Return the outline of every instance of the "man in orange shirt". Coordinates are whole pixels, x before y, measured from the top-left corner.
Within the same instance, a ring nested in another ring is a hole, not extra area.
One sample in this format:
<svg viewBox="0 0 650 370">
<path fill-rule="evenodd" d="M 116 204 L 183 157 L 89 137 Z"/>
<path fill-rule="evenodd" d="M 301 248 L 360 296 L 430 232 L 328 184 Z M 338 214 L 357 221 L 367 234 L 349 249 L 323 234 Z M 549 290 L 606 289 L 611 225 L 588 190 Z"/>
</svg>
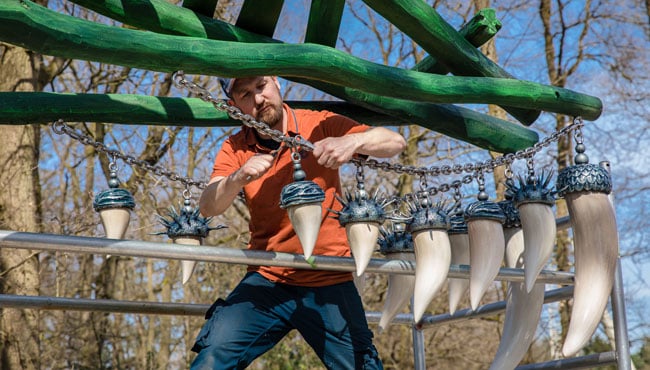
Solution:
<svg viewBox="0 0 650 370">
<path fill-rule="evenodd" d="M 226 300 L 218 299 L 207 312 L 206 321 L 193 348 L 198 354 L 191 369 L 218 369 L 245 368 L 256 358 L 270 349 L 294 328 L 298 330 L 328 369 L 381 369 L 382 365 L 375 349 L 359 295 L 352 281 L 352 273 L 345 272 L 266 266 L 249 266 L 247 274 Z M 405 141 L 399 134 L 384 128 L 371 128 L 340 115 L 324 111 L 294 110 L 283 103 L 278 80 L 273 76 L 257 76 L 247 78 L 223 79 L 222 86 L 229 99 L 228 103 L 286 135 L 299 135 L 314 144 L 313 152 L 301 151 L 301 164 L 308 177 L 325 191 L 319 235 L 313 253 L 318 255 L 351 256 L 345 230 L 328 210 L 340 210 L 342 206 L 335 199 L 335 193 L 342 193 L 338 168 L 357 154 L 390 158 L 405 149 Z M 303 254 L 300 242 L 291 225 L 286 211 L 279 206 L 281 189 L 294 180 L 290 149 L 244 125 L 241 130 L 226 140 L 216 157 L 210 182 L 200 197 L 200 210 L 205 217 L 222 214 L 242 190 L 250 213 L 250 249 Z"/>
</svg>

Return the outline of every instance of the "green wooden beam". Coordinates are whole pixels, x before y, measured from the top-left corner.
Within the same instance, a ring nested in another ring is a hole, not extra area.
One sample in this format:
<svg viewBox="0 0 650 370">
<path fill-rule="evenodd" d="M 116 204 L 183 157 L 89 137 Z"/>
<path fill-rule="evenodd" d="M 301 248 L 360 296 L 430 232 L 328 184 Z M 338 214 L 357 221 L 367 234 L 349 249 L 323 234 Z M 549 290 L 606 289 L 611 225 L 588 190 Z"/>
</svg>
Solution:
<svg viewBox="0 0 650 370">
<path fill-rule="evenodd" d="M 191 10 L 176 6 L 164 0 L 106 0 L 102 1 L 88 0 L 70 0 L 74 3 L 128 25 L 158 33 L 174 35 L 180 35 L 221 40 L 226 41 L 279 43 L 280 41 L 244 30 L 228 23 L 198 14 Z"/>
<path fill-rule="evenodd" d="M 320 81 L 289 77 L 290 80 L 312 86 L 331 95 L 377 112 L 383 112 L 390 115 L 400 122 L 413 123 L 463 141 L 488 149 L 500 152 L 516 150 L 533 145 L 537 139 L 537 133 L 522 129 L 518 126 L 465 108 L 390 98 L 367 93 L 351 88 L 334 85 Z M 151 2 L 158 11 L 156 19 L 173 19 L 172 14 L 177 15 L 178 22 L 173 23 L 175 30 L 181 28 L 191 30 L 198 27 L 181 26 L 181 22 L 188 23 L 200 21 L 208 30 L 213 22 L 221 22 L 217 20 L 207 20 L 200 16 L 194 17 L 183 14 L 189 12 L 184 9 L 175 12 L 176 8 L 165 2 L 160 4 L 155 0 L 109 0 L 99 3 L 82 0 L 72 0 L 83 5 L 92 6 L 94 11 L 112 18 L 119 17 L 122 22 L 138 27 L 150 27 L 141 17 L 128 17 L 127 12 L 118 5 L 131 8 L 138 4 Z M 494 36 L 502 26 L 493 9 L 481 9 L 459 32 L 475 46 L 479 46 Z M 415 67 L 427 72 L 434 70 L 447 73 L 443 66 L 437 63 L 434 57 L 429 56 Z M 474 133 L 481 132 L 477 127 L 480 122 L 487 125 L 484 131 L 491 134 L 480 138 Z M 209 32 L 208 38 L 220 38 L 220 34 Z M 168 30 L 157 27 L 151 31 L 169 33 Z M 269 39 L 259 35 L 261 43 Z M 386 110 L 390 106 L 393 110 Z"/>
<path fill-rule="evenodd" d="M 374 111 L 386 113 L 395 118 L 385 121 L 384 125 L 399 124 L 415 124 L 483 148 L 499 152 L 513 151 L 533 145 L 537 139 L 537 134 L 508 122 L 464 108 L 383 97 L 378 95 L 368 94 L 352 88 L 339 86 L 319 81 L 296 78 L 288 78 L 294 81 L 312 86 L 334 96 Z M 160 19 L 155 24 L 147 23 L 149 18 L 137 17 L 137 11 L 149 2 L 148 0 L 108 0 L 101 2 L 90 2 L 83 0 L 73 0 L 81 5 L 93 6 L 91 10 L 133 26 L 145 28 L 155 26 L 151 31 L 176 34 L 179 30 L 194 30 L 203 28 L 192 24 L 196 22 L 205 27 L 209 38 L 220 37 L 218 31 L 225 28 L 217 27 L 211 28 L 211 24 L 222 22 L 217 20 L 209 20 L 202 16 L 196 16 L 189 10 L 176 7 L 166 2 L 151 1 L 150 7 L 156 8 L 156 16 L 151 18 Z M 483 32 L 488 26 L 472 27 L 474 20 L 481 23 L 480 17 L 475 17 L 461 30 L 469 39 L 476 40 L 486 37 L 474 34 Z M 375 117 L 365 118 L 356 113 L 356 117 L 362 122 L 381 126 L 383 122 Z M 268 38 L 252 34 L 264 43 Z M 483 137 L 475 134 L 479 132 L 487 132 L 491 134 Z M 225 35 L 227 39 L 234 34 L 229 32 Z M 337 106 L 339 114 L 346 114 Z M 487 125 L 484 129 L 480 129 L 480 124 Z M 388 106 L 392 107 L 393 111 L 386 111 Z M 135 17 L 128 16 L 135 12 Z M 168 29 L 166 25 L 174 26 Z M 169 21 L 177 18 L 176 22 Z M 230 31 L 229 27 L 224 30 Z"/>
<path fill-rule="evenodd" d="M 484 55 L 462 36 L 437 13 L 435 9 L 422 0 L 364 0 L 364 2 L 409 36 L 431 55 L 434 56 L 454 74 L 462 76 L 478 76 L 504 78 L 515 78 Z M 512 107 L 501 105 L 505 110 L 524 124 L 531 124 L 536 120 L 540 112 L 529 107 Z"/>
<path fill-rule="evenodd" d="M 46 123 L 61 119 L 71 122 L 82 122 L 86 121 L 141 125 L 182 125 L 198 127 L 217 127 L 240 126 L 241 122 L 216 109 L 213 105 L 197 98 L 178 98 L 128 94 L 88 94 L 33 92 L 0 92 L 0 124 L 19 124 Z M 365 109 L 349 103 L 332 101 L 325 102 L 287 101 L 293 107 L 298 108 L 333 111 L 374 126 L 386 126 L 399 125 L 401 122 L 390 116 Z"/>
<path fill-rule="evenodd" d="M 206 17 L 213 18 L 214 13 L 218 2 L 218 0 L 183 0 L 182 6 Z"/>
<path fill-rule="evenodd" d="M 285 0 L 245 0 L 235 25 L 238 27 L 257 34 L 272 37 L 278 21 L 284 1 Z"/>
<path fill-rule="evenodd" d="M 304 43 L 315 43 L 332 47 L 336 47 L 345 1 L 346 0 L 312 0 Z"/>
<path fill-rule="evenodd" d="M 496 16 L 495 10 L 490 8 L 485 8 L 480 10 L 465 24 L 457 32 L 470 43 L 473 47 L 479 47 L 494 37 L 503 26 Z M 436 58 L 428 54 L 424 59 L 415 65 L 411 70 L 439 74 L 446 74 L 451 71 L 443 64 L 438 62 Z"/>
<path fill-rule="evenodd" d="M 211 104 L 196 98 L 176 98 L 126 94 L 91 94 L 24 92 L 0 92 L 0 124 L 24 124 L 52 122 L 59 119 L 71 122 L 86 121 L 129 124 L 160 125 L 181 125 L 201 127 L 239 126 L 240 122 L 219 111 Z M 481 147 L 503 153 L 512 152 L 526 148 L 537 142 L 538 137 L 536 133 L 518 125 L 510 123 L 463 108 L 446 105 L 421 104 L 393 99 L 385 99 L 381 104 L 385 113 L 379 113 L 350 103 L 333 101 L 327 102 L 287 101 L 289 105 L 295 108 L 327 110 L 345 115 L 357 121 L 376 126 L 392 126 L 405 125 L 415 121 L 425 128 L 438 132 L 442 131 L 449 136 L 468 141 Z M 425 120 L 432 115 L 442 118 L 440 120 Z"/>
<path fill-rule="evenodd" d="M 439 103 L 470 103 L 499 104 L 524 108 L 533 106 L 547 111 L 582 117 L 588 120 L 596 119 L 602 111 L 602 103 L 598 98 L 556 87 L 510 79 L 440 76 L 389 67 L 369 62 L 332 48 L 314 44 L 300 45 L 278 44 L 248 44 L 165 35 L 103 25 L 57 13 L 28 1 L 0 2 L 0 39 L 43 54 L 122 65 L 155 71 L 170 72 L 181 69 L 188 73 L 239 77 L 264 74 L 297 77 L 323 81 L 342 86 L 354 86 L 368 93 L 403 99 Z"/>
</svg>

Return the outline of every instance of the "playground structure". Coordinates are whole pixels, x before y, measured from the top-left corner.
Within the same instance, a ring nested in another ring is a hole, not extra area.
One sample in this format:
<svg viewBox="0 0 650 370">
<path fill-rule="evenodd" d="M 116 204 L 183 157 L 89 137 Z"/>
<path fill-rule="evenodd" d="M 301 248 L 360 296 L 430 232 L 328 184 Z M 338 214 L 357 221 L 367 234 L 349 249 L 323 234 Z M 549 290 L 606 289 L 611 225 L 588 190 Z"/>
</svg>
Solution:
<svg viewBox="0 0 650 370">
<path fill-rule="evenodd" d="M 304 45 L 290 45 L 271 39 L 283 1 L 246 1 L 235 26 L 211 19 L 217 1 L 187 1 L 180 7 L 156 0 L 99 2 L 76 0 L 73 2 L 124 23 L 150 32 L 107 26 L 60 14 L 27 1 L 11 1 L 0 5 L 0 40 L 45 54 L 74 59 L 90 60 L 164 72 L 184 71 L 188 73 L 240 77 L 255 74 L 279 75 L 293 81 L 307 84 L 346 101 L 342 103 L 322 102 L 289 102 L 292 106 L 331 110 L 371 124 L 413 123 L 492 151 L 511 153 L 531 147 L 539 140 L 537 133 L 529 128 L 543 110 L 595 120 L 603 110 L 600 99 L 565 89 L 517 80 L 475 49 L 494 35 L 500 26 L 490 9 L 482 11 L 460 31 L 455 31 L 431 8 L 419 1 L 364 1 L 371 7 L 406 33 L 430 54 L 428 58 L 410 70 L 382 66 L 353 57 L 334 49 L 345 1 L 313 1 Z M 228 126 L 240 123 L 199 99 L 150 97 L 119 94 L 104 94 L 0 93 L 1 123 L 26 124 L 57 120 L 127 122 L 131 124 L 174 124 L 180 122 L 190 126 Z M 142 242 L 7 232 L 0 232 L 0 246 L 85 253 L 253 264 L 259 263 L 310 268 L 310 264 L 299 256 Z M 5 296 L 0 297 L 1 306 L 52 309 L 88 309 L 119 312 L 202 315 L 207 306 L 124 302 L 109 302 L 39 297 Z M 617 260 L 612 301 L 616 331 L 617 352 L 562 360 L 519 368 L 572 368 L 616 363 L 620 369 L 630 368 L 620 266 Z M 450 315 L 434 316 L 424 315 L 423 327 L 495 313 L 506 308 L 503 301 L 469 310 L 462 310 Z M 525 126 L 519 125 L 456 106 L 451 103 L 498 104 Z M 368 264 L 367 272 L 414 274 L 414 263 L 374 259 Z M 354 260 L 315 256 L 315 264 L 324 269 L 354 271 Z M 543 271 L 537 282 L 573 285 L 572 274 Z M 425 369 L 422 333 L 414 327 L 414 368 Z M 520 282 L 524 279 L 522 269 L 501 269 L 497 279 Z M 546 293 L 546 301 L 569 298 L 573 292 L 569 287 Z M 448 277 L 466 279 L 470 276 L 467 268 L 452 265 Z M 399 315 L 394 322 L 412 325 L 413 315 Z M 138 12 L 147 9 L 157 17 L 143 17 Z M 378 313 L 367 313 L 370 321 L 377 321 Z M 568 227 L 568 220 L 561 220 L 559 226 Z"/>
</svg>

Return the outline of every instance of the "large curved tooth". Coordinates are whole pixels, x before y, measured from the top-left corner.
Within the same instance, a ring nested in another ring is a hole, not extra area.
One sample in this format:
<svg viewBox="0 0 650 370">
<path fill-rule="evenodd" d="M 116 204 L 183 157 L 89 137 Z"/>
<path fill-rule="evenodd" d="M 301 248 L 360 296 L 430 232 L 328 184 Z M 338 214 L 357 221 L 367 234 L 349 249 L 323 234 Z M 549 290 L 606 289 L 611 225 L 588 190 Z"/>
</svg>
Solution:
<svg viewBox="0 0 650 370">
<path fill-rule="evenodd" d="M 182 276 L 182 285 L 186 284 L 189 280 L 194 270 L 197 261 L 189 260 L 181 260 Z M 192 245 L 197 246 L 202 245 L 202 237 L 197 237 L 188 236 L 184 237 L 178 237 L 173 239 L 173 242 L 177 244 Z"/>
<path fill-rule="evenodd" d="M 467 233 L 460 233 L 458 234 L 449 234 L 451 249 L 451 264 L 458 265 L 470 265 L 470 259 L 469 238 Z M 469 288 L 469 279 L 450 278 L 448 287 L 449 291 L 449 305 L 450 315 L 455 312 L 460 301 Z"/>
<path fill-rule="evenodd" d="M 297 235 L 301 243 L 305 259 L 309 259 L 313 252 L 316 241 L 318 236 L 321 223 L 321 216 L 322 208 L 320 203 L 310 203 L 300 205 L 287 207 L 288 216 Z"/>
<path fill-rule="evenodd" d="M 414 292 L 415 278 L 413 275 L 394 274 L 390 274 L 388 278 L 388 286 L 385 300 L 379 324 L 379 328 L 380 332 L 384 330 L 412 297 Z M 399 252 L 387 254 L 385 258 L 392 260 L 405 260 L 414 261 L 416 256 L 412 253 Z"/>
<path fill-rule="evenodd" d="M 524 245 L 524 234 L 522 228 L 516 227 L 504 228 L 505 252 L 505 260 L 506 266 L 520 268 L 525 265 L 523 256 L 525 248 Z"/>
<path fill-rule="evenodd" d="M 539 274 L 548 261 L 553 250 L 556 233 L 556 226 L 555 217 L 551 207 L 547 204 L 531 202 L 520 204 L 518 209 L 523 231 L 525 248 L 523 256 L 524 260 L 525 278 L 526 287 L 529 292 L 532 289 Z"/>
<path fill-rule="evenodd" d="M 477 308 L 483 296 L 497 275 L 503 259 L 505 248 L 505 243 L 502 223 L 491 219 L 476 219 L 467 221 L 470 247 L 470 303 L 473 310 Z"/>
<path fill-rule="evenodd" d="M 524 283 L 510 282 L 508 289 L 504 324 L 501 337 L 501 341 L 494 359 L 489 370 L 508 370 L 513 369 L 520 363 L 534 339 L 535 334 L 541 313 L 544 299 L 544 283 L 539 283 L 535 284 L 532 290 L 528 293 Z"/>
<path fill-rule="evenodd" d="M 449 237 L 446 230 L 436 229 L 425 229 L 420 231 L 413 233 L 413 237 L 416 263 L 413 310 L 414 318 L 415 322 L 419 322 L 429 304 L 443 285 L 447 277 L 450 265 L 451 257 L 451 251 Z"/>
<path fill-rule="evenodd" d="M 569 326 L 562 351 L 565 357 L 574 356 L 588 341 L 596 329 L 604 311 L 612 288 L 618 252 L 618 237 L 614 210 L 608 198 L 607 194 L 579 192 L 565 195 L 570 216 L 574 238 L 575 268 L 575 278 L 574 299 Z"/>
<path fill-rule="evenodd" d="M 379 235 L 379 224 L 366 222 L 353 222 L 355 223 L 350 223 L 345 226 L 348 240 L 350 245 L 351 252 L 355 262 L 357 276 L 361 276 L 364 272 L 371 258 L 377 244 L 377 240 Z"/>
<path fill-rule="evenodd" d="M 524 283 L 510 282 L 508 288 L 504 321 L 500 343 L 494 359 L 489 370 L 504 370 L 513 369 L 521 362 L 533 340 L 541 313 L 544 296 L 544 283 L 535 284 L 532 290 L 528 293 Z M 504 228 L 504 234 L 506 242 L 506 266 L 514 268 L 520 268 L 524 267 L 523 254 L 525 249 L 523 232 L 521 228 Z"/>
</svg>

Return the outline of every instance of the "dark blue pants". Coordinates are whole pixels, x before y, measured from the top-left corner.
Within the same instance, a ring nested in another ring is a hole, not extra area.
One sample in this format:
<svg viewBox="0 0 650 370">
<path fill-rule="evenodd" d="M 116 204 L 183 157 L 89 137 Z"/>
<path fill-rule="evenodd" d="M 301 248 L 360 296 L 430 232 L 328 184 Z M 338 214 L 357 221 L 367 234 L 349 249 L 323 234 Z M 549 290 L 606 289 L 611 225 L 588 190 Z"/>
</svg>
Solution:
<svg viewBox="0 0 650 370">
<path fill-rule="evenodd" d="M 318 288 L 302 287 L 273 283 L 257 273 L 248 273 L 226 300 L 218 299 L 206 313 L 206 322 L 200 332 L 192 350 L 198 353 L 190 369 L 244 369 L 255 359 L 269 350 L 294 328 L 298 330 L 328 369 L 384 369 L 372 342 L 373 334 L 368 328 L 360 297 L 353 283 L 349 282 Z"/>
</svg>

